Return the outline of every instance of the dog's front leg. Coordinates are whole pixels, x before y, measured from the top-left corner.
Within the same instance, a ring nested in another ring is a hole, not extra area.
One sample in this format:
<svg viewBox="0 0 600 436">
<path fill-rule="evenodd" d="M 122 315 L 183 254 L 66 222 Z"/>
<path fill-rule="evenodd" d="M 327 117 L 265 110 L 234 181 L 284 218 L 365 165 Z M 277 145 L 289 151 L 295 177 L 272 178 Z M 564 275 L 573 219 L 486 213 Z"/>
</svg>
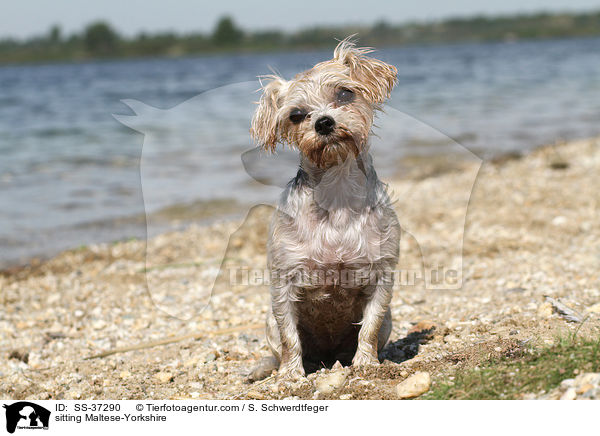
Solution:
<svg viewBox="0 0 600 436">
<path fill-rule="evenodd" d="M 280 336 L 281 344 L 281 348 L 280 365 L 278 373 L 279 377 L 297 379 L 303 377 L 305 373 L 302 360 L 302 349 L 297 326 L 297 316 L 294 303 L 296 291 L 294 285 L 290 283 L 280 285 L 273 285 L 271 290 L 273 314 L 277 324 Z"/>
<path fill-rule="evenodd" d="M 389 335 L 390 328 L 386 328 L 386 338 L 380 338 L 380 332 L 384 320 L 389 309 L 393 291 L 393 283 L 382 280 L 375 285 L 375 289 L 365 307 L 358 337 L 358 346 L 352 362 L 354 366 L 358 367 L 378 364 L 378 345 L 383 347 Z M 388 322 L 391 322 L 391 318 L 388 314 Z"/>
</svg>

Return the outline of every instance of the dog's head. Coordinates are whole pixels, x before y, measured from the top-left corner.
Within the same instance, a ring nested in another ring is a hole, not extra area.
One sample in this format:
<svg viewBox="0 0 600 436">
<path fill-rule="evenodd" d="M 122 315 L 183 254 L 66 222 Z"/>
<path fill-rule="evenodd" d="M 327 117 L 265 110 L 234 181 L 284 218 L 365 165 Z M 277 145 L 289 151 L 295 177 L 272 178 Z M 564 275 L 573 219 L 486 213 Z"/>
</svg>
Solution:
<svg viewBox="0 0 600 436">
<path fill-rule="evenodd" d="M 348 38 L 339 44 L 335 50 L 333 59 L 318 64 L 311 69 L 297 75 L 293 80 L 287 81 L 277 76 L 266 76 L 267 82 L 263 87 L 263 93 L 252 120 L 251 132 L 256 141 L 266 149 L 274 150 L 277 143 L 286 143 L 297 148 L 315 164 L 324 169 L 345 161 L 350 153 L 357 157 L 366 144 L 373 122 L 374 113 L 389 96 L 396 82 L 397 69 L 383 62 L 366 56 L 372 49 L 356 47 Z"/>
</svg>

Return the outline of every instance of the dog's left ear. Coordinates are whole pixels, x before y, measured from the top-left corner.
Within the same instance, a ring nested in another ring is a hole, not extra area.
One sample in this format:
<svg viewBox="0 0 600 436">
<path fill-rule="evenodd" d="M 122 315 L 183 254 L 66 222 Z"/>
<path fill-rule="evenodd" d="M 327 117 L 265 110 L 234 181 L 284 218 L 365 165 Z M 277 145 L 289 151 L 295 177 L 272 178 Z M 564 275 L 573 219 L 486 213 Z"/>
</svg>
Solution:
<svg viewBox="0 0 600 436">
<path fill-rule="evenodd" d="M 252 136 L 263 148 L 273 151 L 280 139 L 278 118 L 277 114 L 280 106 L 281 95 L 286 81 L 276 76 L 269 76 L 265 78 L 270 80 L 267 84 L 263 85 L 263 94 L 259 102 L 252 119 L 250 132 Z"/>
<path fill-rule="evenodd" d="M 368 100 L 373 104 L 378 105 L 382 103 L 390 96 L 391 92 L 397 81 L 397 69 L 393 66 L 385 63 L 376 59 L 365 56 L 373 50 L 369 48 L 357 48 L 351 40 L 348 38 L 339 43 L 334 52 L 334 60 L 343 64 L 350 69 L 350 75 L 353 81 L 364 85 L 363 93 Z"/>
</svg>

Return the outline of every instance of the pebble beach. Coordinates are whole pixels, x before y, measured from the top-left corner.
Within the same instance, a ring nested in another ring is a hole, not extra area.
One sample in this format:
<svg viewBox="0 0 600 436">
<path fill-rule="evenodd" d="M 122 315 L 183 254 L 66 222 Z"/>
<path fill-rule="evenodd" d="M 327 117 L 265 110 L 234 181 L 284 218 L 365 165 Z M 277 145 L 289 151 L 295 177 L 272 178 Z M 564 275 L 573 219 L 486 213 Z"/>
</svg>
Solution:
<svg viewBox="0 0 600 436">
<path fill-rule="evenodd" d="M 418 282 L 397 287 L 392 303 L 393 329 L 389 344 L 380 354 L 381 366 L 360 370 L 338 366 L 321 370 L 296 383 L 282 382 L 276 376 L 248 384 L 246 374 L 269 353 L 262 331 L 269 303 L 269 287 L 262 283 L 231 281 L 230 267 L 265 270 L 267 228 L 272 208 L 265 206 L 253 207 L 244 219 L 224 221 L 163 234 L 150 239 L 87 246 L 0 273 L 0 398 L 22 399 L 384 399 L 413 398 L 446 379 L 456 368 L 474 367 L 489 357 L 505 356 L 521 345 L 550 346 L 557 337 L 577 330 L 581 336 L 598 336 L 600 313 L 600 137 L 547 145 L 524 156 L 512 155 L 483 162 L 454 162 L 442 166 L 412 165 L 410 173 L 390 181 L 401 223 L 408 223 L 401 242 L 401 268 L 420 268 L 424 257 L 454 265 L 456 257 L 462 259 L 462 285 L 457 289 L 433 290 Z M 598 395 L 600 377 L 593 375 L 564 382 L 557 392 L 523 392 L 523 398 L 575 398 Z M 581 322 L 573 322 L 556 309 L 555 300 L 579 316 Z M 463 215 L 466 191 L 468 207 Z"/>
</svg>

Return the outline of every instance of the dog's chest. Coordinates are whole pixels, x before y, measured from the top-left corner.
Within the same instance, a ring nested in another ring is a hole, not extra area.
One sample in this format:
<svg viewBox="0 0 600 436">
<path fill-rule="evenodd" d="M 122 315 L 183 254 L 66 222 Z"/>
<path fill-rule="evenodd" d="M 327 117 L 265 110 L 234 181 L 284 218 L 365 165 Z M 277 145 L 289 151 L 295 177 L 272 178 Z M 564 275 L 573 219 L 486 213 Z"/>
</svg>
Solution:
<svg viewBox="0 0 600 436">
<path fill-rule="evenodd" d="M 300 288 L 313 289 L 309 298 L 317 300 L 339 296 L 343 299 L 348 299 L 347 291 L 364 289 L 372 267 L 380 258 L 379 232 L 377 232 L 373 217 L 368 210 L 358 213 L 350 210 L 320 211 L 307 207 L 292 220 L 282 227 L 274 242 L 276 246 L 274 251 L 282 256 L 275 260 L 281 270 L 296 271 L 295 278 Z M 288 260 L 289 264 L 285 265 L 284 259 Z"/>
</svg>

